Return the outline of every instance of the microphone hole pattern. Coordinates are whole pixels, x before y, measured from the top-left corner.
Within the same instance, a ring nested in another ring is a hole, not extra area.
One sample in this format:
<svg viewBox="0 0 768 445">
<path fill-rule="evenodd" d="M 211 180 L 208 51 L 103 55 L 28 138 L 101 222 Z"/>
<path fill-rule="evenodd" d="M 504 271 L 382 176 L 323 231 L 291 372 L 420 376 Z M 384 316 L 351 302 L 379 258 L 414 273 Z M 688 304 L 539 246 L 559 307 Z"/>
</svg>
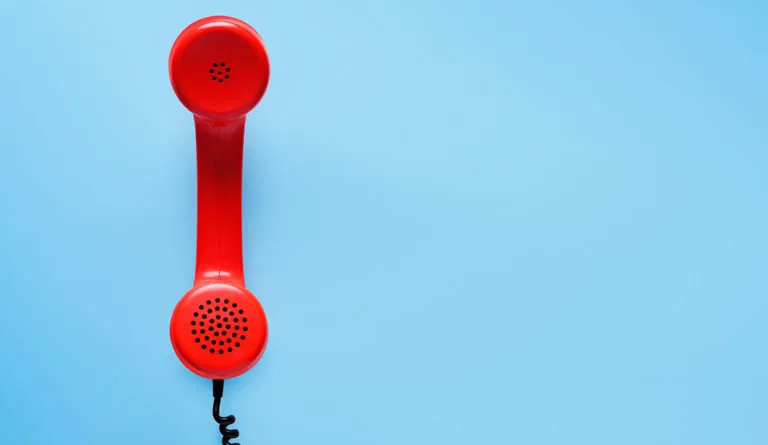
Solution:
<svg viewBox="0 0 768 445">
<path fill-rule="evenodd" d="M 193 313 L 193 318 L 190 322 L 191 328 L 191 333 L 195 338 L 195 342 L 200 344 L 201 349 L 206 350 L 211 354 L 220 354 L 231 353 L 240 347 L 242 342 L 247 339 L 248 325 L 248 319 L 245 312 L 236 302 L 216 297 L 212 300 L 208 300 L 203 304 L 199 305 L 198 310 Z"/>
<path fill-rule="evenodd" d="M 224 62 L 214 62 L 208 72 L 211 76 L 211 80 L 219 82 L 217 83 L 222 83 L 230 78 L 231 67 Z"/>
</svg>

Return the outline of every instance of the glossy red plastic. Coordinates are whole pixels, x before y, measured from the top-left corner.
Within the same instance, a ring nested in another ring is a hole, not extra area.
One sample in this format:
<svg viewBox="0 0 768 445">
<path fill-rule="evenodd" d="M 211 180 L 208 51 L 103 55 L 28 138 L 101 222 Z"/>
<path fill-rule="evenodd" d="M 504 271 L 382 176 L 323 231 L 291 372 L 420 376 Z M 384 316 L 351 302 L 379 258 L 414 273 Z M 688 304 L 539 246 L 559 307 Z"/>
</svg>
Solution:
<svg viewBox="0 0 768 445">
<path fill-rule="evenodd" d="M 181 33 L 174 44 L 169 59 L 169 72 L 173 89 L 183 105 L 193 113 L 196 133 L 198 184 L 197 258 L 193 288 L 182 297 L 171 316 L 170 335 L 175 353 L 186 367 L 202 377 L 213 379 L 233 378 L 252 368 L 264 353 L 268 337 L 267 320 L 261 304 L 245 286 L 242 255 L 242 162 L 246 114 L 260 101 L 267 87 L 269 76 L 269 61 L 261 37 L 247 24 L 231 17 L 215 16 L 196 21 Z"/>
</svg>

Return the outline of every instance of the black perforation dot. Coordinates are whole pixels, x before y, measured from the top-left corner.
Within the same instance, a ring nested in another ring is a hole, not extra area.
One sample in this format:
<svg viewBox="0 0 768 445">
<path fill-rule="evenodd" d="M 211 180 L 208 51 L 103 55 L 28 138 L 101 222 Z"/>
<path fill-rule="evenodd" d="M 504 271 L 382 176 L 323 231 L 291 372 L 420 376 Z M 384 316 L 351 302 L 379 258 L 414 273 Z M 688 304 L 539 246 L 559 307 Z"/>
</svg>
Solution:
<svg viewBox="0 0 768 445">
<path fill-rule="evenodd" d="M 243 317 L 242 320 L 244 323 L 247 322 L 247 318 Z"/>
<path fill-rule="evenodd" d="M 244 326 L 243 329 L 243 331 L 248 331 L 248 327 L 246 326 Z"/>
<path fill-rule="evenodd" d="M 206 303 L 208 305 L 210 305 L 212 302 L 209 300 L 207 300 Z"/>
<path fill-rule="evenodd" d="M 200 338 L 196 338 L 195 341 L 195 342 L 199 343 L 200 342 Z"/>
<path fill-rule="evenodd" d="M 208 340 L 209 342 L 210 338 L 209 336 L 205 336 L 204 338 L 207 342 Z"/>
<path fill-rule="evenodd" d="M 243 314 L 244 312 L 241 308 L 238 312 L 239 314 Z"/>
<path fill-rule="evenodd" d="M 240 343 L 238 342 L 236 343 L 235 344 L 236 347 L 240 347 Z"/>
<path fill-rule="evenodd" d="M 245 334 L 244 336 L 243 334 L 240 338 L 241 340 L 245 340 L 246 338 Z"/>
<path fill-rule="evenodd" d="M 192 331 L 191 331 L 193 335 L 196 335 L 197 331 L 193 329 Z"/>
<path fill-rule="evenodd" d="M 196 321 L 192 320 L 194 321 L 191 321 L 191 325 L 194 325 L 192 326 L 196 325 Z"/>
<path fill-rule="evenodd" d="M 205 329 L 201 329 L 200 332 L 201 334 L 205 334 L 206 330 L 205 332 Z"/>
<path fill-rule="evenodd" d="M 218 303 L 221 301 L 220 298 L 216 297 L 218 298 L 215 298 L 215 302 Z"/>
</svg>

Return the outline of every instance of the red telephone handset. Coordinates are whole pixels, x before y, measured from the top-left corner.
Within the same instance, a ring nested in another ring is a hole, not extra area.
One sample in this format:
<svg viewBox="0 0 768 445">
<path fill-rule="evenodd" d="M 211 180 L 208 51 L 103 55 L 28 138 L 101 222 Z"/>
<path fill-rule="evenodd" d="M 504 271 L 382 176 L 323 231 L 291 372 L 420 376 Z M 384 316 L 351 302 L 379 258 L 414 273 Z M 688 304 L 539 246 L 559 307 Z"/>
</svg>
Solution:
<svg viewBox="0 0 768 445">
<path fill-rule="evenodd" d="M 214 414 L 226 439 L 237 437 L 236 430 L 226 430 L 225 426 L 235 421 L 233 416 L 218 418 L 218 405 L 223 389 L 223 380 L 238 376 L 252 368 L 263 354 L 267 343 L 267 320 L 261 304 L 245 286 L 242 255 L 242 162 L 246 114 L 258 104 L 266 90 L 269 79 L 269 60 L 262 39 L 252 27 L 237 19 L 224 16 L 213 16 L 196 21 L 183 30 L 174 43 L 169 57 L 169 70 L 172 87 L 182 104 L 193 113 L 196 133 L 198 181 L 197 246 L 196 270 L 193 287 L 179 301 L 171 317 L 170 336 L 175 353 L 184 365 L 197 375 L 214 380 Z"/>
</svg>

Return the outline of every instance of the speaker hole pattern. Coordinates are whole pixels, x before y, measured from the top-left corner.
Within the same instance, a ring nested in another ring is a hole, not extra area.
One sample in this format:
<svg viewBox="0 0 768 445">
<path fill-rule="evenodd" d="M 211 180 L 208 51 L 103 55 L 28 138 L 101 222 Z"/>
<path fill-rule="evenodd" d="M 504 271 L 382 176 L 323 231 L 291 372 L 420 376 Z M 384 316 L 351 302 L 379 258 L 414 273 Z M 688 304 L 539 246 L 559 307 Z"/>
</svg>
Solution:
<svg viewBox="0 0 768 445">
<path fill-rule="evenodd" d="M 235 302 L 217 297 L 198 306 L 198 311 L 193 312 L 193 318 L 190 322 L 191 333 L 195 338 L 195 342 L 199 344 L 202 349 L 212 354 L 222 355 L 235 352 L 241 346 L 241 342 L 246 340 L 248 330 L 246 312 Z"/>
<path fill-rule="evenodd" d="M 231 67 L 224 62 L 214 62 L 208 72 L 211 77 L 212 81 L 222 83 L 230 79 Z"/>
</svg>

